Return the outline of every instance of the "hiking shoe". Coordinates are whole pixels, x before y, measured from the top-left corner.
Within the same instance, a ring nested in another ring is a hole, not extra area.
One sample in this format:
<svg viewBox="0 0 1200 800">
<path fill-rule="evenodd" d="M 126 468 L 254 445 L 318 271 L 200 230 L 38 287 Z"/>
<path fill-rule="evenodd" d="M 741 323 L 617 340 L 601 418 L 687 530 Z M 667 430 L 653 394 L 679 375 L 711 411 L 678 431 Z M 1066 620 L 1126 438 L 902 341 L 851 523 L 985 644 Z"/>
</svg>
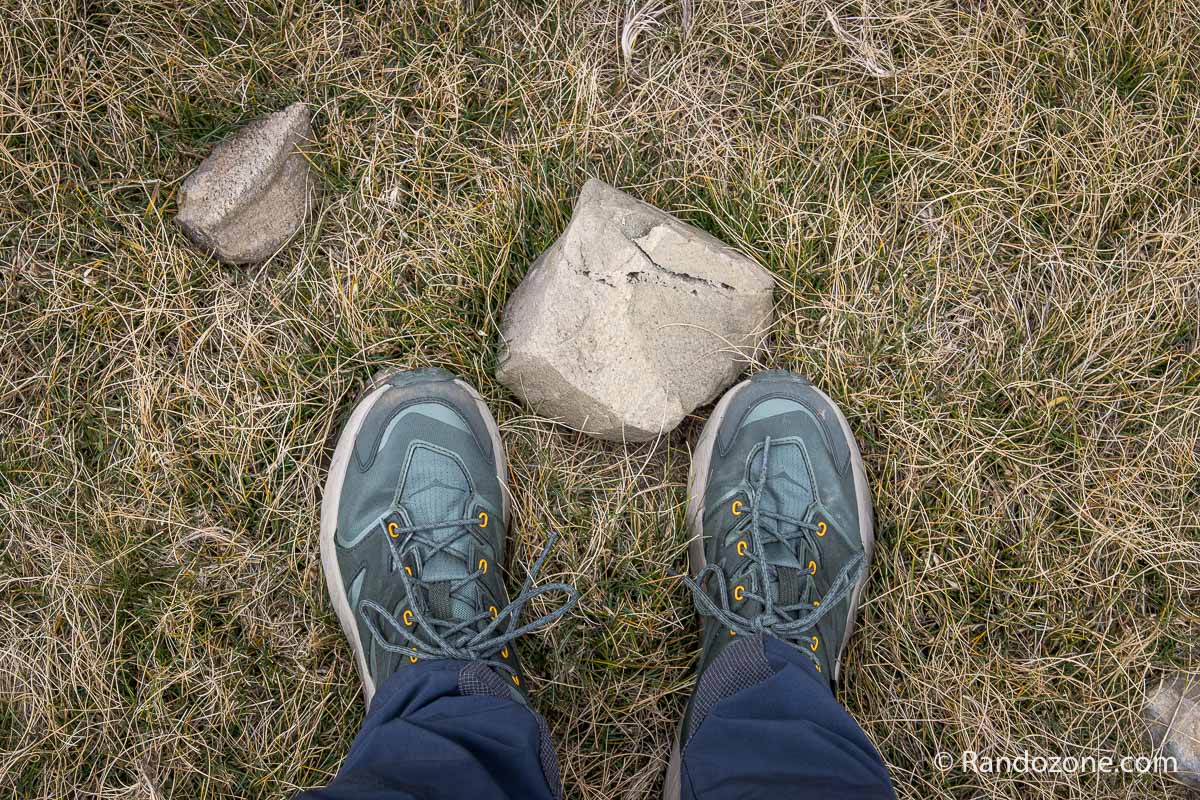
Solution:
<svg viewBox="0 0 1200 800">
<path fill-rule="evenodd" d="M 704 620 L 700 673 L 737 637 L 760 634 L 778 638 L 806 655 L 828 685 L 838 678 L 844 646 L 852 633 L 874 545 L 872 504 L 862 459 L 847 420 L 830 398 L 805 379 L 786 371 L 765 371 L 726 392 L 704 428 L 691 464 L 687 515 L 691 585 L 697 610 Z"/>
<path fill-rule="evenodd" d="M 577 600 L 577 592 L 562 583 L 531 588 L 553 541 L 552 536 L 513 603 L 508 601 L 503 576 L 509 505 L 506 461 L 497 425 L 480 396 L 470 385 L 441 369 L 417 369 L 376 376 L 357 403 L 338 439 L 323 497 L 320 540 L 323 572 L 337 616 L 353 650 L 368 707 L 377 687 L 391 674 L 429 659 L 456 659 L 487 664 L 510 682 L 514 697 L 523 701 L 522 678 L 514 641 L 520 635 L 563 616 Z M 520 627 L 520 611 L 531 598 L 550 591 L 564 591 L 569 598 L 553 612 Z"/>
</svg>

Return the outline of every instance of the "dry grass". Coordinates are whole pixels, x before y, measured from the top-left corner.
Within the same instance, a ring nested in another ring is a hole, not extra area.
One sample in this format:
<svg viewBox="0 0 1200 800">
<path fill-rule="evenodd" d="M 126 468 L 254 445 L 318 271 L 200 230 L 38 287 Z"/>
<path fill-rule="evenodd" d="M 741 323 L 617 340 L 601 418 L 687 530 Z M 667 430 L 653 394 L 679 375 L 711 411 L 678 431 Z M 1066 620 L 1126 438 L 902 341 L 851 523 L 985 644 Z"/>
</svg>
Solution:
<svg viewBox="0 0 1200 800">
<path fill-rule="evenodd" d="M 934 752 L 1146 754 L 1137 715 L 1148 682 L 1171 670 L 1200 674 L 1200 102 L 1197 7 L 1186 2 L 1141 2 L 698 2 L 685 37 L 679 7 L 659 2 L 625 60 L 619 46 L 627 2 L 327 4 L 114 2 L 31 2 L 0 12 L 0 667 L 0 794 L 13 797 L 284 797 L 333 774 L 362 716 L 356 676 L 321 583 L 316 541 L 320 485 L 339 416 L 367 376 L 386 363 L 446 365 L 474 381 L 497 409 L 515 469 L 515 561 L 524 563 L 551 524 L 565 532 L 547 578 L 572 578 L 585 594 L 578 612 L 526 646 L 536 702 L 555 731 L 570 798 L 653 798 L 659 789 L 669 739 L 690 687 L 697 639 L 687 593 L 666 572 L 683 564 L 683 481 L 702 413 L 657 445 L 600 445 L 534 418 L 492 380 L 499 314 L 530 260 L 562 229 L 578 186 L 591 174 L 628 188 L 752 253 L 777 275 L 780 319 L 762 364 L 806 372 L 841 400 L 863 444 L 877 499 L 879 544 L 864 624 L 851 649 L 842 698 L 879 745 L 903 798 L 1135 798 L 1184 795 L 1162 776 L 942 774 L 931 764 Z M 224 268 L 192 249 L 172 223 L 177 186 L 210 146 L 235 126 L 299 98 L 315 105 L 325 203 L 303 238 L 259 268 Z"/>
</svg>

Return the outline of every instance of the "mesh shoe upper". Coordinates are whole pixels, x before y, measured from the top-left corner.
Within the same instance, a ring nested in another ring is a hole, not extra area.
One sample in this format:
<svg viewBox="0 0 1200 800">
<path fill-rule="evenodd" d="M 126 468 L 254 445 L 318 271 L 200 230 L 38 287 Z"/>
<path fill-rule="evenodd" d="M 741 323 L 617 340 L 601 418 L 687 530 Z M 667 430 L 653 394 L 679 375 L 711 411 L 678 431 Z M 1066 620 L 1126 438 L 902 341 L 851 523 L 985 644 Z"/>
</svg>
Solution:
<svg viewBox="0 0 1200 800">
<path fill-rule="evenodd" d="M 761 373 L 740 391 L 718 425 L 702 501 L 705 566 L 695 590 L 698 609 L 705 618 L 702 669 L 738 634 L 768 633 L 807 653 L 828 681 L 834 676 L 869 555 L 860 528 L 864 506 L 851 469 L 851 452 L 835 408 L 804 380 L 786 373 Z"/>
<path fill-rule="evenodd" d="M 353 435 L 353 453 L 338 491 L 335 545 L 337 569 L 361 652 L 367 694 L 388 675 L 428 657 L 486 661 L 519 687 L 520 670 L 513 638 L 564 613 L 574 600 L 574 591 L 557 584 L 530 590 L 531 575 L 515 602 L 509 604 L 503 578 L 504 549 L 508 520 L 503 479 L 504 465 L 492 421 L 467 386 L 442 370 L 416 370 L 389 376 L 364 400 L 371 408 Z M 537 593 L 565 589 L 572 599 L 549 617 L 522 628 L 517 624 L 524 604 Z"/>
</svg>

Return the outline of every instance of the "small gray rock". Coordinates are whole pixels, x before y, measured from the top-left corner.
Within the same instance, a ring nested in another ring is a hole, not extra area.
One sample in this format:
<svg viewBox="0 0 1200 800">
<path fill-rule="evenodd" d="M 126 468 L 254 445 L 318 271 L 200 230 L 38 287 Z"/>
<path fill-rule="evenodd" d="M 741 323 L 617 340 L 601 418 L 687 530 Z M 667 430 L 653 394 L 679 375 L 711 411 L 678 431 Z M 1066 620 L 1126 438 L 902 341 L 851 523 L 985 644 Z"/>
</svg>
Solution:
<svg viewBox="0 0 1200 800">
<path fill-rule="evenodd" d="M 316 191 L 307 160 L 298 150 L 298 145 L 308 138 L 311 130 L 311 111 L 302 103 L 295 103 L 281 111 L 250 123 L 214 148 L 212 152 L 184 182 L 180 192 L 177 220 L 187 235 L 200 246 L 213 251 L 219 259 L 231 263 L 254 263 L 267 259 L 293 236 L 303 223 Z"/>
<path fill-rule="evenodd" d="M 731 384 L 753 356 L 773 322 L 773 278 L 763 267 L 711 236 L 594 178 L 584 185 L 566 230 L 533 264 L 506 308 L 497 378 L 539 413 L 606 440 L 645 441 L 675 428 L 690 411 L 710 401 Z"/>
<path fill-rule="evenodd" d="M 1200 680 L 1179 675 L 1163 680 L 1147 699 L 1144 711 L 1151 738 L 1156 748 L 1161 748 L 1161 754 L 1175 759 L 1177 770 L 1173 775 L 1184 783 L 1200 789 Z"/>
</svg>

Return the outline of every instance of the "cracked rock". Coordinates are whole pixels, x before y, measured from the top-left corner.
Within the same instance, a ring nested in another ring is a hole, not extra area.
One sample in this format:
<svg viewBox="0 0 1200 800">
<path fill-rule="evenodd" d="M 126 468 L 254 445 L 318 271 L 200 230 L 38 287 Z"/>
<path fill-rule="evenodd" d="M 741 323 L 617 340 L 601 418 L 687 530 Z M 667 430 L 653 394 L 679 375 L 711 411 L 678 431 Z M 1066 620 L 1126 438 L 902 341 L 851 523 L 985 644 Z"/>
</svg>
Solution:
<svg viewBox="0 0 1200 800">
<path fill-rule="evenodd" d="M 713 237 L 596 179 L 584 185 L 566 231 L 536 260 L 510 300 L 504 316 L 498 379 L 535 410 L 572 428 L 609 440 L 644 441 L 674 429 L 690 411 L 716 398 L 744 369 L 773 323 L 773 278 L 763 267 Z"/>
<path fill-rule="evenodd" d="M 1178 675 L 1163 680 L 1147 699 L 1144 712 L 1153 744 L 1163 755 L 1176 759 L 1174 777 L 1184 783 L 1200 789 L 1200 681 Z"/>
<path fill-rule="evenodd" d="M 181 186 L 177 220 L 187 235 L 197 244 L 214 252 L 219 259 L 231 263 L 254 263 L 267 259 L 292 237 L 303 223 L 316 191 L 308 163 L 297 147 L 310 136 L 311 111 L 302 103 L 295 103 L 283 110 L 248 124 L 227 140 L 219 144 Z"/>
</svg>

